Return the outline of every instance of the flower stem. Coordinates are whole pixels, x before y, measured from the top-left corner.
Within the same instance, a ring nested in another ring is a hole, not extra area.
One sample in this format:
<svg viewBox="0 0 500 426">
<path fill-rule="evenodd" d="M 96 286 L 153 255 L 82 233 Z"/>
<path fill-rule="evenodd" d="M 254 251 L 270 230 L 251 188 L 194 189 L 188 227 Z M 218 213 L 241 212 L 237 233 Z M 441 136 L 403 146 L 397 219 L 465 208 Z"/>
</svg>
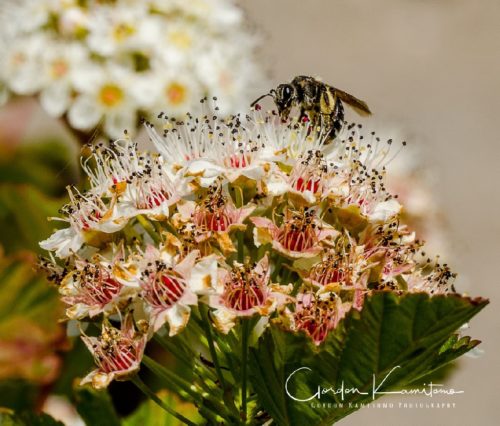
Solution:
<svg viewBox="0 0 500 426">
<path fill-rule="evenodd" d="M 276 281 L 281 270 L 281 266 L 283 262 L 283 258 L 280 256 L 278 256 L 275 262 L 275 268 L 273 272 L 271 277 L 271 281 L 275 282 Z"/>
<path fill-rule="evenodd" d="M 156 232 L 156 231 L 152 224 L 142 215 L 137 215 L 136 217 L 138 221 L 155 243 L 159 243 L 160 239 Z"/>
<path fill-rule="evenodd" d="M 136 374 L 131 380 L 144 394 L 152 400 L 163 409 L 170 414 L 185 424 L 191 426 L 195 426 L 197 425 L 185 417 L 178 413 L 163 402 Z"/>
<path fill-rule="evenodd" d="M 250 328 L 249 330 L 250 323 L 248 319 L 242 319 L 242 337 L 241 341 L 242 347 L 242 358 L 241 379 L 242 383 L 241 392 L 241 416 L 244 423 L 246 423 L 247 417 L 247 373 L 248 351 L 248 339 Z"/>
<path fill-rule="evenodd" d="M 170 370 L 164 367 L 151 358 L 146 355 L 145 354 L 142 361 L 147 368 L 157 376 L 163 378 L 167 382 L 173 387 L 181 389 L 183 391 L 196 401 L 200 399 L 199 396 L 200 396 L 192 387 L 196 389 L 195 385 L 188 382 Z"/>
<path fill-rule="evenodd" d="M 143 359 L 143 364 L 153 373 L 173 389 L 178 388 L 182 390 L 187 395 L 183 395 L 177 389 L 176 391 L 179 395 L 189 400 L 190 399 L 194 402 L 203 417 L 212 419 L 215 424 L 217 416 L 222 416 L 226 415 L 226 408 L 220 401 L 217 395 L 203 382 L 201 382 L 201 388 L 194 383 L 190 383 L 169 369 L 163 366 L 152 359 L 145 355 Z M 202 396 L 202 391 L 206 392 Z"/>
<path fill-rule="evenodd" d="M 202 317 L 202 323 L 208 343 L 210 353 L 212 358 L 212 362 L 214 363 L 218 378 L 222 389 L 225 389 L 225 383 L 222 371 L 220 368 L 211 330 L 210 325 L 210 319 L 208 313 L 208 308 L 204 304 L 200 304 L 200 309 Z"/>
<path fill-rule="evenodd" d="M 237 246 L 237 251 L 238 261 L 239 263 L 243 263 L 244 261 L 244 232 L 242 231 L 238 231 L 237 238 L 238 243 Z"/>
</svg>

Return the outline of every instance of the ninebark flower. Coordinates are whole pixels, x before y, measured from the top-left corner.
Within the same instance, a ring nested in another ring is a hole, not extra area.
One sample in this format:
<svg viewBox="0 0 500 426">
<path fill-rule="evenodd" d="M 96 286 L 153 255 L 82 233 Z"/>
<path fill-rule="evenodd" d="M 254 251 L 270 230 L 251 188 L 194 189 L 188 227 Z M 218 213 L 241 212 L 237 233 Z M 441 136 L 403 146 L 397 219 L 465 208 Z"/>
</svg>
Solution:
<svg viewBox="0 0 500 426">
<path fill-rule="evenodd" d="M 284 215 L 283 222 L 281 226 L 276 225 L 272 220 L 264 217 L 252 217 L 250 220 L 255 224 L 254 233 L 254 239 L 256 247 L 266 243 L 271 243 L 274 249 L 286 256 L 292 258 L 309 257 L 313 257 L 319 254 L 323 249 L 322 243 L 329 239 L 332 240 L 339 235 L 338 231 L 321 222 L 317 217 L 315 211 L 306 208 L 299 211 L 287 210 Z"/>
<path fill-rule="evenodd" d="M 131 315 L 127 315 L 122 321 L 121 328 L 117 329 L 106 320 L 103 322 L 101 335 L 97 337 L 93 337 L 84 335 L 82 339 L 93 356 L 97 367 L 82 380 L 81 384 L 91 383 L 94 388 L 99 389 L 106 388 L 112 380 L 124 380 L 136 373 L 139 369 L 147 339 L 147 334 L 136 330 Z"/>
<path fill-rule="evenodd" d="M 93 317 L 101 313 L 113 313 L 120 310 L 120 304 L 135 296 L 138 291 L 138 266 L 132 261 L 125 259 L 123 246 L 111 254 L 112 260 L 108 260 L 101 255 L 95 255 L 90 260 L 76 259 L 74 269 L 61 280 L 59 287 L 59 291 L 62 296 L 62 301 L 69 305 L 66 314 L 69 319 L 81 319 L 88 316 Z"/>
<path fill-rule="evenodd" d="M 229 269 L 221 268 L 219 270 L 216 294 L 210 297 L 210 305 L 216 308 L 213 315 L 215 325 L 220 331 L 226 334 L 235 324 L 236 318 L 250 316 L 258 313 L 263 316 L 269 316 L 278 306 L 282 305 L 291 299 L 286 295 L 291 291 L 291 287 L 287 286 L 273 285 L 270 281 L 270 269 L 268 256 L 266 254 L 260 261 L 254 264 L 233 262 L 233 267 Z"/>
<path fill-rule="evenodd" d="M 69 306 L 68 317 L 81 320 L 87 317 L 103 321 L 102 337 L 84 337 L 99 367 L 84 380 L 104 388 L 114 378 L 125 378 L 138 368 L 146 340 L 166 330 L 182 344 L 205 346 L 210 353 L 220 382 L 225 381 L 213 352 L 225 351 L 239 339 L 243 349 L 271 324 L 278 321 L 290 333 L 304 332 L 319 347 L 351 310 L 363 310 L 368 296 L 381 291 L 402 295 L 410 292 L 453 293 L 453 274 L 447 266 L 421 262 L 419 255 L 422 244 L 401 220 L 400 203 L 385 188 L 386 165 L 390 162 L 390 143 L 365 141 L 349 128 L 328 146 L 321 131 L 295 119 L 284 121 L 276 114 L 259 111 L 225 118 L 206 111 L 199 116 L 188 114 L 182 120 L 159 114 L 164 121 L 163 135 L 146 120 L 146 128 L 158 152 L 141 152 L 129 137 L 106 146 L 93 147 L 91 157 L 82 164 L 90 179 L 90 189 L 84 193 L 70 190 L 71 201 L 63 210 L 70 228 L 58 231 L 41 245 L 66 261 L 50 270 Z M 138 333 L 128 324 L 132 315 L 148 324 L 148 332 Z M 109 324 L 114 315 L 125 318 L 120 331 Z M 237 370 L 230 355 L 226 359 L 228 375 Z M 118 253 L 112 250 L 117 241 L 124 241 Z M 200 331 L 205 335 L 193 342 L 191 337 Z M 215 336 L 209 328 L 212 324 L 221 335 Z M 107 237 L 95 243 L 94 236 Z"/>
<path fill-rule="evenodd" d="M 335 328 L 340 321 L 352 305 L 348 303 L 343 303 L 339 295 L 335 292 L 330 290 L 326 287 L 316 292 L 308 291 L 297 295 L 295 311 L 292 315 L 292 328 L 295 330 L 303 330 L 310 336 L 316 345 L 320 345 L 325 339 L 330 331 Z"/>
<path fill-rule="evenodd" d="M 198 294 L 208 294 L 216 285 L 217 262 L 213 256 L 208 257 L 198 260 L 199 251 L 193 251 L 181 260 L 177 262 L 178 256 L 173 256 L 165 250 L 158 250 L 151 246 L 147 249 L 143 259 L 143 265 L 140 279 L 141 295 L 146 304 L 146 309 L 149 313 L 152 328 L 155 332 L 167 322 L 169 326 L 169 332 L 171 336 L 180 332 L 188 323 L 191 311 L 190 306 L 198 304 Z"/>
</svg>

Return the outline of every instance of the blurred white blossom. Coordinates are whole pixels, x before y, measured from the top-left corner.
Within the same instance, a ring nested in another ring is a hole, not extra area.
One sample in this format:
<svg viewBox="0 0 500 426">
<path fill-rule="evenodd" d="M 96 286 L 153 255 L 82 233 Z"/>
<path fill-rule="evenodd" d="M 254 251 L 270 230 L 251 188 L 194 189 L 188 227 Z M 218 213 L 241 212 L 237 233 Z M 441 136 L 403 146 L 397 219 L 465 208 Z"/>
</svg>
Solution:
<svg viewBox="0 0 500 426">
<path fill-rule="evenodd" d="M 126 127 L 130 132 L 136 129 L 140 116 L 149 117 L 161 109 L 171 116 L 181 117 L 188 111 L 195 112 L 202 96 L 217 96 L 225 101 L 218 103 L 222 114 L 239 112 L 245 109 L 263 81 L 262 73 L 254 58 L 256 39 L 244 30 L 244 13 L 230 0 L 147 0 L 143 1 L 121 0 L 100 1 L 96 0 L 3 0 L 0 6 L 0 44 L 3 54 L 0 60 L 0 102 L 5 102 L 10 95 L 37 95 L 44 109 L 52 116 L 65 117 L 73 128 L 83 131 L 89 131 L 101 122 L 105 133 L 112 138 L 118 138 Z"/>
</svg>

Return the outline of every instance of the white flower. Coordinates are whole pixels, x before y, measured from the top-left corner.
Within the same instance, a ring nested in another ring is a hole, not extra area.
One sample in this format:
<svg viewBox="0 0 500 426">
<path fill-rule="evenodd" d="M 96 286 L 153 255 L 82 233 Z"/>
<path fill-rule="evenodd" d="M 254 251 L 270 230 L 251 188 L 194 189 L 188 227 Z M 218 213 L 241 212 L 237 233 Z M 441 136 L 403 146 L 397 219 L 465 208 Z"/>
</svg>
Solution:
<svg viewBox="0 0 500 426">
<path fill-rule="evenodd" d="M 198 81 L 190 73 L 183 73 L 179 68 L 175 68 L 166 69 L 154 69 L 150 72 L 140 76 L 138 81 L 132 89 L 133 94 L 143 108 L 153 111 L 167 111 L 170 117 L 183 118 L 188 111 L 193 113 L 203 95 L 203 90 Z"/>
<path fill-rule="evenodd" d="M 57 117 L 62 116 L 72 103 L 72 83 L 74 74 L 84 63 L 88 59 L 86 50 L 79 43 L 62 43 L 51 40 L 44 48 L 42 55 L 42 76 L 33 76 L 34 79 L 39 78 L 44 82 L 40 95 L 40 100 L 42 105 L 49 114 Z M 39 75 L 40 70 L 36 71 Z"/>
<path fill-rule="evenodd" d="M 104 128 L 109 135 L 115 138 L 120 137 L 125 129 L 135 126 L 137 104 L 128 89 L 134 82 L 134 75 L 126 68 L 111 66 L 106 68 L 95 66 L 93 67 L 80 69 L 74 80 L 75 87 L 79 90 L 79 94 L 70 109 L 68 116 L 70 124 L 77 129 L 88 130 L 97 125 L 102 118 L 104 118 Z"/>
<path fill-rule="evenodd" d="M 42 80 L 38 78 L 42 62 L 42 53 L 47 39 L 43 36 L 41 37 L 27 37 L 13 44 L 3 53 L 4 57 L 3 62 L 4 68 L 2 74 L 8 87 L 16 94 L 26 95 L 30 95 L 40 90 L 42 84 Z"/>
<path fill-rule="evenodd" d="M 135 50 L 139 51 L 153 41 L 146 38 L 143 32 L 147 30 L 147 24 L 151 22 L 144 22 L 148 14 L 147 6 L 146 2 L 142 3 L 123 4 L 123 0 L 115 5 L 103 5 L 92 10 L 89 19 L 88 27 L 89 35 L 87 39 L 89 48 L 94 52 L 104 56 L 111 56 L 123 51 L 131 51 Z"/>
<path fill-rule="evenodd" d="M 241 111 L 251 102 L 263 80 L 261 71 L 254 61 L 255 39 L 244 31 L 242 11 L 230 0 L 147 0 L 143 1 L 117 0 L 111 2 L 64 0 L 3 0 L 0 6 L 0 46 L 2 50 L 0 61 L 0 102 L 5 101 L 10 93 L 39 96 L 42 104 L 49 114 L 59 117 L 67 114 L 69 123 L 73 128 L 87 132 L 101 124 L 106 134 L 116 140 L 126 127 L 132 134 L 137 128 L 140 115 L 146 114 L 152 120 L 163 109 L 169 116 L 181 119 L 187 111 L 195 112 L 202 96 L 225 96 L 220 106 L 223 114 Z"/>
</svg>

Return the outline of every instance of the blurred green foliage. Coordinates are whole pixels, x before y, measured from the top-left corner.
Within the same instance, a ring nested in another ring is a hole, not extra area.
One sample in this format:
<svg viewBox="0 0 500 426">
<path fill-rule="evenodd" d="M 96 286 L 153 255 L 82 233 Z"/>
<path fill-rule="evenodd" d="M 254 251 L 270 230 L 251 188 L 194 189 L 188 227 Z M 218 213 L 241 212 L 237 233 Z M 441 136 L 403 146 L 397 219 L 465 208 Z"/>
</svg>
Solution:
<svg viewBox="0 0 500 426">
<path fill-rule="evenodd" d="M 65 426 L 60 422 L 55 420 L 50 416 L 43 413 L 38 415 L 33 413 L 27 412 L 23 412 L 19 414 L 15 414 L 9 411 L 0 412 L 0 425 L 5 426 Z"/>
<path fill-rule="evenodd" d="M 12 147 L 0 144 L 0 184 L 28 184 L 32 185 L 45 194 L 49 196 L 59 197 L 64 195 L 66 185 L 78 182 L 79 176 L 77 161 L 68 145 L 60 141 L 54 140 L 25 143 L 17 147 Z"/>
<path fill-rule="evenodd" d="M 105 418 L 106 426 L 120 426 L 120 420 L 113 406 L 111 399 L 106 391 L 97 391 L 88 386 L 81 387 L 77 386 L 74 391 L 74 401 L 78 412 L 87 425 L 95 425 L 102 424 Z"/>
<path fill-rule="evenodd" d="M 18 146 L 0 145 L 0 369 L 0 407 L 9 407 L 19 412 L 40 408 L 48 392 L 61 375 L 63 362 L 62 353 L 70 348 L 70 344 L 66 337 L 65 326 L 58 321 L 64 314 L 57 290 L 49 285 L 43 272 L 37 270 L 37 254 L 41 253 L 38 242 L 51 234 L 56 224 L 47 221 L 47 217 L 56 216 L 65 196 L 66 185 L 75 183 L 78 178 L 76 161 L 73 157 L 71 147 L 64 143 L 53 140 L 42 142 L 25 143 Z M 25 415 L 20 417 L 4 417 L 0 424 L 39 424 Z"/>
</svg>

